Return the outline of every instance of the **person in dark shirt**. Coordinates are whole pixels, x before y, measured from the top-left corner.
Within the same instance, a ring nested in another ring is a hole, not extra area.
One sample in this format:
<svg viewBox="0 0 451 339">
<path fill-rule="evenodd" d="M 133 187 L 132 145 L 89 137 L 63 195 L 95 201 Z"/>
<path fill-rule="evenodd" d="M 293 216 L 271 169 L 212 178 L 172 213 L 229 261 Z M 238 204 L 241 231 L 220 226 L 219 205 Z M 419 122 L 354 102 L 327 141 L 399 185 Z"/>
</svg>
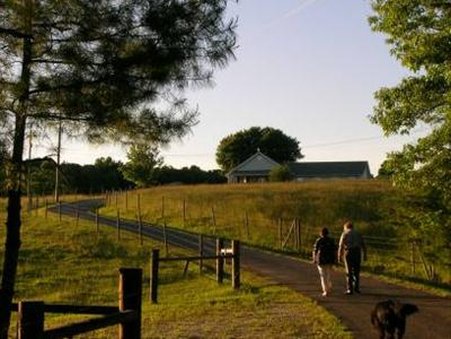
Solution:
<svg viewBox="0 0 451 339">
<path fill-rule="evenodd" d="M 327 228 L 321 228 L 320 237 L 315 241 L 312 256 L 313 263 L 317 265 L 319 273 L 322 290 L 322 296 L 326 296 L 330 294 L 332 289 L 331 273 L 332 267 L 336 262 L 336 246 L 334 240 L 328 236 L 329 232 Z"/>
<path fill-rule="evenodd" d="M 363 252 L 363 260 L 367 260 L 367 253 L 365 243 L 363 237 L 354 228 L 352 222 L 348 221 L 343 225 L 343 232 L 340 238 L 338 253 L 338 260 L 340 261 L 344 259 L 347 277 L 347 287 L 346 294 L 353 294 L 353 292 L 360 293 L 360 279 L 359 279 L 362 254 Z"/>
</svg>

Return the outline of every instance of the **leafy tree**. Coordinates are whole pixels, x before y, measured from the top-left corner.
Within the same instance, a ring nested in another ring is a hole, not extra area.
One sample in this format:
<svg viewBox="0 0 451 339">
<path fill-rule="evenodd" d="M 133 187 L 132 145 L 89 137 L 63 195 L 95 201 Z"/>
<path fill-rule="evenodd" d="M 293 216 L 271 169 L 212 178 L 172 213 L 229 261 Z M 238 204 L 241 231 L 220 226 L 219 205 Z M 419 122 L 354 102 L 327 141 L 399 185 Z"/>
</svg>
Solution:
<svg viewBox="0 0 451 339">
<path fill-rule="evenodd" d="M 268 127 L 263 128 L 257 127 L 252 127 L 232 134 L 222 139 L 219 144 L 216 151 L 216 160 L 223 171 L 227 172 L 252 155 L 259 149 L 263 153 L 279 163 L 294 161 L 303 157 L 299 145 L 299 141 L 286 135 L 281 130 Z"/>
<path fill-rule="evenodd" d="M 131 182 L 126 180 L 122 174 L 121 169 L 123 165 L 121 162 L 115 161 L 110 157 L 103 157 L 96 159 L 94 165 L 94 177 L 91 173 L 90 179 L 91 185 L 94 190 L 98 192 L 102 192 L 106 190 L 118 189 L 123 188 L 127 188 L 132 186 Z"/>
<path fill-rule="evenodd" d="M 287 165 L 281 165 L 273 167 L 269 173 L 269 181 L 274 182 L 283 182 L 290 181 L 293 177 L 293 175 Z"/>
<path fill-rule="evenodd" d="M 226 183 L 227 179 L 220 170 L 214 170 L 204 171 L 197 166 L 193 165 L 189 167 L 184 167 L 180 169 L 173 168 L 172 166 L 163 166 L 159 168 L 155 169 L 154 176 L 155 183 L 162 184 L 180 183 L 185 184 L 198 184 L 202 183 L 215 184 Z"/>
<path fill-rule="evenodd" d="M 128 162 L 122 166 L 121 171 L 124 177 L 139 187 L 149 187 L 154 181 L 154 171 L 163 164 L 163 158 L 159 156 L 159 151 L 157 147 L 149 144 L 145 145 L 140 144 L 136 145 L 132 145 L 127 154 Z"/>
<path fill-rule="evenodd" d="M 391 178 L 395 172 L 394 168 L 393 170 L 394 163 L 390 160 L 385 160 L 381 165 L 378 171 L 378 178 Z"/>
<path fill-rule="evenodd" d="M 108 0 L 102 1 L 80 0 L 7 0 L 0 3 L 0 118 L 9 121 L 13 127 L 11 166 L 8 194 L 7 228 L 0 294 L 0 339 L 7 338 L 20 244 L 21 174 L 26 126 L 28 120 L 41 125 L 62 120 L 77 122 L 80 130 L 90 140 L 104 140 L 111 138 L 117 141 L 144 140 L 151 142 L 167 142 L 173 138 L 183 136 L 196 121 L 197 112 L 186 107 L 179 93 L 193 82 L 204 84 L 209 83 L 214 68 L 224 66 L 232 56 L 235 43 L 235 20 L 225 21 L 226 0 L 183 1 L 153 0 Z M 155 109 L 157 100 L 169 103 L 165 108 Z"/>
<path fill-rule="evenodd" d="M 381 88 L 375 95 L 377 102 L 370 120 L 382 127 L 386 135 L 399 134 L 409 134 L 414 128 L 421 127 L 429 131 L 427 135 L 418 139 L 415 143 L 405 145 L 401 151 L 390 153 L 386 165 L 393 170 L 393 179 L 396 184 L 411 189 L 417 189 L 423 202 L 421 208 L 418 203 L 409 211 L 416 221 L 417 227 L 416 232 L 439 239 L 445 248 L 451 239 L 451 75 L 451 5 L 449 1 L 441 0 L 434 1 L 426 0 L 372 0 L 372 6 L 375 14 L 368 19 L 373 30 L 387 35 L 387 42 L 391 47 L 391 53 L 412 73 L 393 88 Z"/>
</svg>

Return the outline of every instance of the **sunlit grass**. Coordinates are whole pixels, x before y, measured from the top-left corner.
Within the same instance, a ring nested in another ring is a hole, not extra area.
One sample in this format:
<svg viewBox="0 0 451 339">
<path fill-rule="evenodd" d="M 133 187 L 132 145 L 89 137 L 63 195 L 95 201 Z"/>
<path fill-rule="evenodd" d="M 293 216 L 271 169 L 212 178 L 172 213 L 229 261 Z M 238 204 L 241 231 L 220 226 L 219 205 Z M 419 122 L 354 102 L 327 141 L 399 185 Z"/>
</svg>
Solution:
<svg viewBox="0 0 451 339">
<path fill-rule="evenodd" d="M 219 286 L 210 274 L 199 275 L 197 266 L 191 264 L 187 277 L 183 277 L 183 263 L 162 263 L 158 305 L 148 303 L 149 261 L 151 248 L 162 245 L 145 239 L 143 247 L 136 236 L 122 232 L 120 244 L 116 239 L 116 231 L 104 226 L 100 228 L 100 235 L 96 234 L 95 224 L 80 221 L 77 226 L 75 220 L 64 216 L 61 223 L 55 215 L 50 214 L 45 218 L 44 210 L 30 214 L 23 212 L 22 241 L 16 285 L 15 300 L 41 300 L 47 303 L 59 303 L 116 306 L 118 301 L 118 268 L 123 267 L 140 267 L 144 269 L 143 288 L 144 295 L 142 324 L 143 338 L 211 337 L 278 338 L 306 337 L 313 338 L 351 338 L 341 325 L 339 321 L 313 302 L 286 288 L 272 284 L 268 281 L 243 271 L 242 277 L 243 285 L 240 291 L 232 290 L 229 280 Z M 70 315 L 46 314 L 46 329 L 75 321 L 85 317 Z M 89 333 L 89 338 L 114 338 L 117 334 L 117 327 Z M 0 242 L 4 244 L 5 230 L 4 226 L 0 230 Z M 184 254 L 181 250 L 170 248 L 171 255 Z M 3 245 L 0 250 L 0 259 L 3 259 Z M 14 316 L 11 337 L 15 331 Z M 4 220 L 3 208 L 0 213 L 0 218 Z M 0 207 L 5 205 L 0 199 Z"/>
<path fill-rule="evenodd" d="M 136 219 L 140 213 L 143 220 L 152 223 L 168 225 L 194 232 L 241 240 L 246 243 L 275 250 L 284 250 L 289 252 L 300 252 L 306 259 L 310 254 L 312 245 L 321 227 L 328 227 L 333 237 L 338 241 L 344 221 L 352 220 L 357 228 L 365 237 L 370 250 L 369 261 L 365 263 L 366 269 L 373 272 L 386 273 L 396 276 L 409 276 L 412 270 L 411 261 L 411 247 L 396 215 L 396 209 L 402 206 L 406 198 L 405 193 L 397 190 L 387 181 L 373 180 L 327 180 L 298 183 L 229 184 L 220 185 L 161 186 L 148 189 L 110 194 L 106 196 L 107 206 L 101 213 L 116 217 L 118 210 L 122 218 Z M 299 251 L 293 240 L 288 234 L 294 219 L 298 219 L 301 225 L 301 242 Z M 451 270 L 435 262 L 435 268 L 444 282 L 451 281 Z M 416 275 L 420 278 L 425 278 L 418 256 Z"/>
</svg>

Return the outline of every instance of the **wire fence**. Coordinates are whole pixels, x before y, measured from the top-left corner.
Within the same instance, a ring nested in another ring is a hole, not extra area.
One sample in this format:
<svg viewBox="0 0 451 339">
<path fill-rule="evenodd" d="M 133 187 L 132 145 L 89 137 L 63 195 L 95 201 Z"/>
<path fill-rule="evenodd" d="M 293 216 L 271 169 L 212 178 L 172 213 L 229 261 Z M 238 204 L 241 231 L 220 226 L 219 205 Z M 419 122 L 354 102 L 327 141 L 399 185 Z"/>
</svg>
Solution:
<svg viewBox="0 0 451 339">
<path fill-rule="evenodd" d="M 139 219 L 152 224 L 176 227 L 192 232 L 231 239 L 239 239 L 245 243 L 274 250 L 286 252 L 309 258 L 316 238 L 322 225 L 314 225 L 303 221 L 302 216 L 294 217 L 281 216 L 269 218 L 259 211 L 255 211 L 250 203 L 243 201 L 241 209 L 231 208 L 231 197 L 220 197 L 216 200 L 208 199 L 190 199 L 183 196 L 172 196 L 142 194 L 138 191 L 124 191 L 107 193 L 105 199 L 108 213 L 118 211 L 124 218 Z M 436 262 L 433 257 L 429 257 L 424 245 L 420 238 L 401 238 L 395 235 L 383 236 L 373 234 L 372 229 L 368 228 L 362 231 L 368 250 L 368 260 L 364 265 L 367 270 L 379 274 L 385 274 L 403 278 L 422 279 L 438 283 L 451 281 L 450 267 L 441 262 Z M 329 228 L 331 236 L 338 242 L 341 232 L 341 225 Z M 295 222 L 299 223 L 299 231 L 289 231 Z"/>
</svg>

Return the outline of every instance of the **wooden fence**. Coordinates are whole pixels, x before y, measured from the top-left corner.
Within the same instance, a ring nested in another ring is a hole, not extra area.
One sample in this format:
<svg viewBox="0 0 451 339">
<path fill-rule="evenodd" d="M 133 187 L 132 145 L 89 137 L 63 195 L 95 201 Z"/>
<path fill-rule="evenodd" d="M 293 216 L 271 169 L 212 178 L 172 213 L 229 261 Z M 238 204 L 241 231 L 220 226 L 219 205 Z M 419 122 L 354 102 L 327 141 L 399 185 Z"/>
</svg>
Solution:
<svg viewBox="0 0 451 339">
<path fill-rule="evenodd" d="M 216 255 L 203 255 L 203 244 L 202 237 L 200 237 L 199 256 L 173 257 L 160 258 L 159 249 L 152 249 L 151 265 L 150 272 L 151 270 L 150 289 L 150 301 L 153 303 L 157 303 L 158 296 L 159 262 L 178 261 L 186 261 L 184 272 L 185 274 L 191 261 L 199 261 L 200 271 L 202 271 L 203 261 L 206 260 L 216 260 L 215 270 L 216 272 L 216 279 L 218 283 L 223 283 L 224 277 L 224 264 L 226 259 L 230 258 L 232 261 L 231 275 L 232 279 L 232 286 L 235 290 L 240 288 L 240 242 L 236 240 L 231 240 L 231 248 L 224 248 L 224 239 L 216 239 Z"/>
<path fill-rule="evenodd" d="M 141 316 L 142 294 L 142 269 L 128 268 L 122 268 L 118 270 L 120 274 L 119 281 L 119 303 L 118 307 L 108 306 L 91 306 L 46 304 L 41 301 L 23 301 L 13 305 L 13 310 L 18 312 L 18 321 L 17 338 L 22 339 L 63 338 L 68 338 L 100 329 L 119 324 L 120 325 L 118 338 L 123 339 L 137 339 L 141 338 Z M 45 317 L 45 313 L 77 314 L 100 315 L 103 317 L 91 319 L 76 323 L 56 328 L 44 330 Z"/>
</svg>

